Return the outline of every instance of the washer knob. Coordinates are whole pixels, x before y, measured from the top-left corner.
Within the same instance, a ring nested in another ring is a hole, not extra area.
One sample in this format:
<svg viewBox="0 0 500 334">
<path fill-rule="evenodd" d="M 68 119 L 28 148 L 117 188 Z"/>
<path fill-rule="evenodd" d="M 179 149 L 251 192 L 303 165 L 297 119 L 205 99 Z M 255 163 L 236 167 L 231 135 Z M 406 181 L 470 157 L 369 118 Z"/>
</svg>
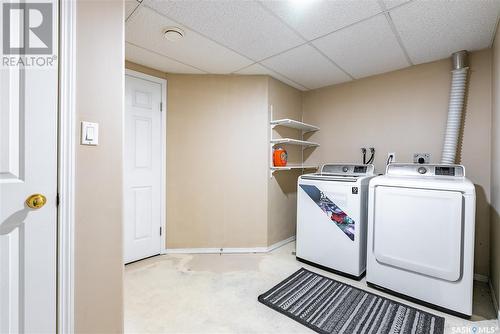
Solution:
<svg viewBox="0 0 500 334">
<path fill-rule="evenodd" d="M 343 172 L 348 172 L 348 168 L 349 167 L 345 166 L 342 168 Z"/>
<path fill-rule="evenodd" d="M 419 172 L 417 173 L 424 174 L 427 172 L 427 169 L 424 167 L 419 167 L 417 171 Z"/>
</svg>

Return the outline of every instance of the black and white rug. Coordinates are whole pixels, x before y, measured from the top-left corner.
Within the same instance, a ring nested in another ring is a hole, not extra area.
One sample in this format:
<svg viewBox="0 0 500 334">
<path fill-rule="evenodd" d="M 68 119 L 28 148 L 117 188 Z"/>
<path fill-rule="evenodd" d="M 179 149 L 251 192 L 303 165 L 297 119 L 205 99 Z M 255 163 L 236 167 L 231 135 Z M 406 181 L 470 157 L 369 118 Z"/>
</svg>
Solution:
<svg viewBox="0 0 500 334">
<path fill-rule="evenodd" d="M 281 313 L 295 320 L 319 333 L 377 333 L 440 334 L 444 333 L 444 325 L 445 319 L 434 315 L 331 279 L 312 272 L 302 268 L 286 279 L 265 293 L 257 297 L 260 302 Z"/>
</svg>

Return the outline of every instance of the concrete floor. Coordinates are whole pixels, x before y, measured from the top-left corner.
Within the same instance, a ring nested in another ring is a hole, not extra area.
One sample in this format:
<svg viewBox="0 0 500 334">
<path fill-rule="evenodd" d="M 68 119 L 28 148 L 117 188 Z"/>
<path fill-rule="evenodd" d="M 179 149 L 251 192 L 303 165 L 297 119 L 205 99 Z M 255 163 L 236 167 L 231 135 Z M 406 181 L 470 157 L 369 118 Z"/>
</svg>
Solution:
<svg viewBox="0 0 500 334">
<path fill-rule="evenodd" d="M 294 251 L 295 243 L 290 243 L 267 254 L 233 254 L 163 255 L 127 265 L 125 271 L 125 333 L 314 333 L 313 331 L 261 304 L 257 300 L 257 296 L 275 285 L 301 267 L 317 272 L 335 279 L 388 297 L 441 316 L 446 318 L 445 333 L 492 333 L 499 332 L 488 286 L 484 283 L 475 282 L 474 293 L 474 314 L 470 322 L 466 320 L 408 302 L 367 287 L 364 280 L 358 282 L 305 265 L 295 260 Z"/>
</svg>

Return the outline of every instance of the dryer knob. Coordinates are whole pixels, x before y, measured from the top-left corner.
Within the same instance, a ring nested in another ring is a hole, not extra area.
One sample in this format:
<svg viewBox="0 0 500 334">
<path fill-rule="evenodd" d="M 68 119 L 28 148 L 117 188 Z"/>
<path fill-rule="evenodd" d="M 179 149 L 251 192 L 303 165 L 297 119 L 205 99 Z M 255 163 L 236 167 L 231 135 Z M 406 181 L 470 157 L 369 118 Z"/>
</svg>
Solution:
<svg viewBox="0 0 500 334">
<path fill-rule="evenodd" d="M 417 171 L 419 172 L 417 173 L 424 174 L 427 172 L 427 169 L 424 167 L 419 167 Z"/>
<path fill-rule="evenodd" d="M 348 172 L 348 167 L 345 166 L 342 168 L 343 172 Z"/>
</svg>

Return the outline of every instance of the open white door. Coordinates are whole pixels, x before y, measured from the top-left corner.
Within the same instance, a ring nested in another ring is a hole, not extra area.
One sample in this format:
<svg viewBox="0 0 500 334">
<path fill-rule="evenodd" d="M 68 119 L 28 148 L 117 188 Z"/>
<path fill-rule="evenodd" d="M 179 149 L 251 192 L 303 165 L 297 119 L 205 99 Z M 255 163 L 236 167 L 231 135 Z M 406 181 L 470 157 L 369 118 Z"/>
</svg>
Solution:
<svg viewBox="0 0 500 334">
<path fill-rule="evenodd" d="M 51 66 L 1 66 L 0 71 L 0 333 L 56 333 L 56 279 L 57 187 L 57 114 L 58 74 L 57 61 Z M 41 7 L 42 24 L 52 24 L 52 53 L 57 55 L 57 1 Z M 22 13 L 26 13 L 30 10 L 32 3 L 25 3 L 26 7 L 16 8 L 10 17 L 12 30 L 15 25 L 12 21 Z M 47 35 L 40 35 L 40 41 L 32 39 L 28 42 L 43 46 Z M 4 20 L 8 15 L 8 7 L 2 6 Z M 29 203 L 35 208 L 30 208 L 27 204 L 27 199 L 34 195 Z M 18 24 L 17 29 L 23 30 L 23 25 Z M 46 55 L 38 55 L 48 60 Z M 27 47 L 28 41 L 23 45 Z"/>
<path fill-rule="evenodd" d="M 165 204 L 162 196 L 164 187 L 162 172 L 164 162 L 162 130 L 164 126 L 162 114 L 162 99 L 164 88 L 163 83 L 141 78 L 128 72 L 125 83 L 126 96 L 124 142 L 124 262 L 127 263 L 160 254 L 162 249 L 162 208 Z"/>
</svg>

